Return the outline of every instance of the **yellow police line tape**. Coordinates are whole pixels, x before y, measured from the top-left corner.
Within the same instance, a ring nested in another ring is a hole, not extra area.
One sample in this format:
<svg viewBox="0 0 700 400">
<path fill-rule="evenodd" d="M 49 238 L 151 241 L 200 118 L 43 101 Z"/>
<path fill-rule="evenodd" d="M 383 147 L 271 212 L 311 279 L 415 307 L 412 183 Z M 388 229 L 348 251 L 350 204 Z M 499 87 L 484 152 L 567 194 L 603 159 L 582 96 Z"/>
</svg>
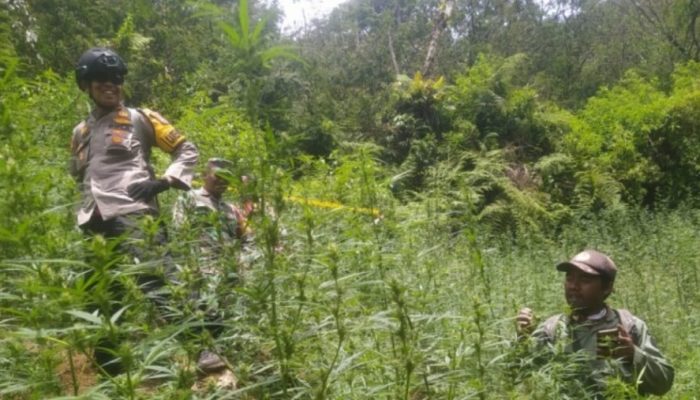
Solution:
<svg viewBox="0 0 700 400">
<path fill-rule="evenodd" d="M 316 207 L 330 209 L 340 209 L 370 215 L 376 218 L 381 217 L 382 215 L 381 211 L 377 208 L 354 207 L 345 205 L 341 203 L 333 201 L 312 199 L 291 195 L 293 196 L 285 196 L 284 200 Z M 202 181 L 194 178 L 193 183 L 200 183 L 199 187 L 204 185 Z M 228 191 L 235 192 L 235 188 L 229 186 Z"/>
<path fill-rule="evenodd" d="M 375 217 L 380 217 L 382 214 L 378 208 L 369 208 L 348 206 L 338 202 L 323 200 L 312 199 L 296 196 L 285 196 L 284 199 L 288 201 L 312 206 L 321 208 L 346 210 L 359 213 L 371 215 Z"/>
</svg>

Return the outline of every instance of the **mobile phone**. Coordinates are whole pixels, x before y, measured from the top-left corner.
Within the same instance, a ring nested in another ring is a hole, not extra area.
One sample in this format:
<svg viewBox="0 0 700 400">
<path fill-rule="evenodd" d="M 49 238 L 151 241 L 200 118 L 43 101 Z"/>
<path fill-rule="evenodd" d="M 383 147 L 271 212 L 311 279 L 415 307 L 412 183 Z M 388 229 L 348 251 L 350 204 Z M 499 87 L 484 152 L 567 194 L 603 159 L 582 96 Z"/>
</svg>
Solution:
<svg viewBox="0 0 700 400">
<path fill-rule="evenodd" d="M 611 329 L 602 329 L 597 332 L 597 340 L 598 354 L 601 356 L 610 356 L 611 352 L 617 346 L 618 328 L 613 328 Z"/>
<path fill-rule="evenodd" d="M 599 339 L 602 337 L 617 337 L 618 333 L 618 329 L 616 328 L 613 328 L 609 329 L 602 329 L 597 332 L 597 335 Z"/>
<path fill-rule="evenodd" d="M 602 329 L 597 332 L 597 340 L 599 345 L 617 341 L 618 332 L 618 328 L 613 328 L 609 329 Z"/>
</svg>

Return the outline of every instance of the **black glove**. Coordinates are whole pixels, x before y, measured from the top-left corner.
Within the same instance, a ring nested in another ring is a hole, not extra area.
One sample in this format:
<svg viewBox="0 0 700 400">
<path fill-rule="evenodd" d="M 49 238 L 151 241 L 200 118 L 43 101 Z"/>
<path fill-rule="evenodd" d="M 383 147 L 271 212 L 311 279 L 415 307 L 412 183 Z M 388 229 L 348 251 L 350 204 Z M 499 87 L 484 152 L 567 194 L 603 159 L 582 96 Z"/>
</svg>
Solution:
<svg viewBox="0 0 700 400">
<path fill-rule="evenodd" d="M 170 185 L 167 179 L 163 178 L 158 179 L 136 182 L 127 187 L 127 192 L 130 197 L 135 200 L 149 201 L 157 195 L 165 190 L 169 189 Z"/>
</svg>

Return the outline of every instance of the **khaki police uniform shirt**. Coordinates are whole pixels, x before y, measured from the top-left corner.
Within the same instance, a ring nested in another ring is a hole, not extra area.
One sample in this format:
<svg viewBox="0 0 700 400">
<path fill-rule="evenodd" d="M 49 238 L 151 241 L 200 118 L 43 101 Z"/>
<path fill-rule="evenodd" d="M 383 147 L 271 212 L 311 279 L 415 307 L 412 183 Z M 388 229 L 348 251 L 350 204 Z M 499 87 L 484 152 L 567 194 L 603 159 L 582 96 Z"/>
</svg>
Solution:
<svg viewBox="0 0 700 400">
<path fill-rule="evenodd" d="M 587 377 L 604 385 L 604 381 L 607 377 L 618 376 L 629 383 L 640 382 L 638 389 L 641 394 L 664 394 L 671 388 L 674 377 L 674 370 L 657 347 L 648 330 L 646 323 L 635 316 L 630 315 L 632 324 L 629 334 L 632 338 L 635 346 L 632 362 L 597 357 L 597 332 L 606 329 L 613 329 L 622 323 L 619 312 L 607 307 L 604 314 L 599 318 L 576 322 L 572 321 L 569 316 L 563 315 L 550 317 L 557 320 L 553 331 L 547 328 L 548 320 L 538 326 L 533 335 L 540 346 L 560 344 L 564 346 L 563 350 L 568 353 L 581 352 L 588 355 L 589 363 L 593 372 L 593 376 Z"/>
<path fill-rule="evenodd" d="M 133 199 L 127 194 L 127 187 L 133 183 L 152 179 L 156 177 L 150 165 L 151 149 L 155 146 L 170 154 L 172 161 L 164 175 L 172 178 L 179 182 L 179 186 L 189 189 L 198 156 L 197 148 L 177 132 L 171 124 L 157 113 L 147 109 L 139 110 L 122 106 L 116 110 L 104 115 L 98 115 L 95 109 L 87 119 L 76 126 L 73 130 L 71 172 L 81 185 L 82 201 L 77 217 L 79 226 L 87 223 L 97 209 L 104 220 L 143 210 L 158 211 L 158 206 L 155 198 L 147 202 Z"/>
</svg>

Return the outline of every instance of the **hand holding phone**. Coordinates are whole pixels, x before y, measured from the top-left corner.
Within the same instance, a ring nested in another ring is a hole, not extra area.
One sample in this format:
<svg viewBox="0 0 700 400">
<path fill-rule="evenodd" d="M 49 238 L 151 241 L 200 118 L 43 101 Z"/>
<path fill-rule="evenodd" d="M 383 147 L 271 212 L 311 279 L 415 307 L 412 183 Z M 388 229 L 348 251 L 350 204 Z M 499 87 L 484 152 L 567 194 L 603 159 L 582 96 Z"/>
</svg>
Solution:
<svg viewBox="0 0 700 400">
<path fill-rule="evenodd" d="M 602 329 L 597 332 L 597 353 L 599 357 L 610 357 L 618 346 L 618 337 L 619 333 L 618 328 L 613 328 L 609 329 Z"/>
</svg>

